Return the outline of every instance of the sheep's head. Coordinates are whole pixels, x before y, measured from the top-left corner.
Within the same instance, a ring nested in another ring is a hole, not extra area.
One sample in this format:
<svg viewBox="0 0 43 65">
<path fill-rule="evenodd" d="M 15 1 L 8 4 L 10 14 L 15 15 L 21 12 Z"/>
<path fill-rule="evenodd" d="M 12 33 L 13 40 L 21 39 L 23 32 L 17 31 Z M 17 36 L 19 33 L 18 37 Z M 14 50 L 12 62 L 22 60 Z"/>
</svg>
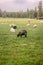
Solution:
<svg viewBox="0 0 43 65">
<path fill-rule="evenodd" d="M 17 34 L 17 37 L 19 37 L 19 34 Z"/>
</svg>

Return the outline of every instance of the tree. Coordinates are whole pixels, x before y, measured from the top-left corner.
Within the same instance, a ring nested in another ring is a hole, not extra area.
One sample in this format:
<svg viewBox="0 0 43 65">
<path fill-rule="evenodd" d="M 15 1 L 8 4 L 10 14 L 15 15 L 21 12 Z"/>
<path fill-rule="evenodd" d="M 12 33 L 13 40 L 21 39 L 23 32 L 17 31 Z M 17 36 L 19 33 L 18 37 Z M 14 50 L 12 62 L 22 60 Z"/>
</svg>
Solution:
<svg viewBox="0 0 43 65">
<path fill-rule="evenodd" d="M 3 11 L 2 16 L 2 17 L 6 17 L 7 12 L 5 11 Z"/>
<path fill-rule="evenodd" d="M 29 18 L 29 9 L 27 7 L 27 18 Z"/>
<path fill-rule="evenodd" d="M 34 10 L 32 8 L 29 13 L 29 18 L 34 18 Z"/>
<path fill-rule="evenodd" d="M 38 17 L 42 17 L 42 1 L 43 0 L 39 1 L 38 10 Z"/>
<path fill-rule="evenodd" d="M 34 17 L 35 18 L 37 18 L 37 8 L 35 6 Z"/>
<path fill-rule="evenodd" d="M 2 10 L 0 8 L 0 17 L 2 17 Z"/>
</svg>

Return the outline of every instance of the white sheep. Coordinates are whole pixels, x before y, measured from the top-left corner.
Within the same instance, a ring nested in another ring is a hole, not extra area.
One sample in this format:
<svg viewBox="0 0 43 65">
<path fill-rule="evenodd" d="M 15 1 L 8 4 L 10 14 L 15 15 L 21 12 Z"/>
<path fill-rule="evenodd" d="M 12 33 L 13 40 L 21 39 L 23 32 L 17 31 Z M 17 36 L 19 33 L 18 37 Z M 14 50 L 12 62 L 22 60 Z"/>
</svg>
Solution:
<svg viewBox="0 0 43 65">
<path fill-rule="evenodd" d="M 29 20 L 26 26 L 30 26 L 30 22 Z"/>
<path fill-rule="evenodd" d="M 15 32 L 15 29 L 11 28 L 10 30 L 11 32 Z"/>
<path fill-rule="evenodd" d="M 30 26 L 29 22 L 26 26 Z"/>
<path fill-rule="evenodd" d="M 16 24 L 10 24 L 9 26 L 12 28 L 16 29 L 17 28 Z"/>
<path fill-rule="evenodd" d="M 35 24 L 34 23 L 33 28 L 36 28 L 38 26 Z"/>
</svg>

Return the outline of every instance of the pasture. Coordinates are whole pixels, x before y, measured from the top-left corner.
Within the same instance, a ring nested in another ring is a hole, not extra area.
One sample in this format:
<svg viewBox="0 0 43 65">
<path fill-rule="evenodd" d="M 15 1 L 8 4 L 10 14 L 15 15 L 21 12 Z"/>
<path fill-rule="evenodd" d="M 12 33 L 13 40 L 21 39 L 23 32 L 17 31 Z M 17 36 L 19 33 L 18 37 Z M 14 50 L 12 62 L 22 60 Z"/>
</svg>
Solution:
<svg viewBox="0 0 43 65">
<path fill-rule="evenodd" d="M 20 18 L 15 19 L 17 18 L 0 18 L 0 65 L 43 65 L 43 20 L 30 19 L 26 18 L 28 19 L 24 18 L 25 19 L 22 18 L 18 19 Z M 17 33 L 21 30 L 23 30 L 23 29 L 27 30 L 27 37 L 26 38 L 24 37 L 20 38 L 22 37 L 17 37 Z M 17 28 L 15 32 L 10 32 L 10 26 L 8 25 L 12 24 L 12 23 L 17 25 Z M 26 26 L 26 25 L 28 22 L 29 20 L 30 22 L 30 26 Z M 33 28 L 34 23 L 35 24 L 37 24 L 37 27 L 35 28 Z"/>
</svg>

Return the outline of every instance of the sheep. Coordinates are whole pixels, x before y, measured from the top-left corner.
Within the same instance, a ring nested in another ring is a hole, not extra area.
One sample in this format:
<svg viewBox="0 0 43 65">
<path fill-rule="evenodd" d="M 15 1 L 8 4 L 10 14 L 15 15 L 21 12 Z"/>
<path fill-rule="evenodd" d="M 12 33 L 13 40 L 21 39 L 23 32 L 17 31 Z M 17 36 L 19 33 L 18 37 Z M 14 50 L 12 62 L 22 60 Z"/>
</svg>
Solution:
<svg viewBox="0 0 43 65">
<path fill-rule="evenodd" d="M 11 28 L 10 30 L 11 32 L 15 32 L 15 29 Z"/>
<path fill-rule="evenodd" d="M 36 28 L 38 26 L 35 24 L 34 23 L 33 28 Z"/>
<path fill-rule="evenodd" d="M 18 27 L 14 24 L 10 24 L 9 26 L 14 29 L 16 29 Z"/>
<path fill-rule="evenodd" d="M 27 31 L 25 30 L 21 30 L 17 35 L 17 37 L 21 36 L 20 37 L 24 36 L 27 37 Z"/>
<path fill-rule="evenodd" d="M 30 26 L 29 22 L 26 26 Z"/>
<path fill-rule="evenodd" d="M 29 20 L 26 26 L 30 26 L 30 22 Z"/>
</svg>

